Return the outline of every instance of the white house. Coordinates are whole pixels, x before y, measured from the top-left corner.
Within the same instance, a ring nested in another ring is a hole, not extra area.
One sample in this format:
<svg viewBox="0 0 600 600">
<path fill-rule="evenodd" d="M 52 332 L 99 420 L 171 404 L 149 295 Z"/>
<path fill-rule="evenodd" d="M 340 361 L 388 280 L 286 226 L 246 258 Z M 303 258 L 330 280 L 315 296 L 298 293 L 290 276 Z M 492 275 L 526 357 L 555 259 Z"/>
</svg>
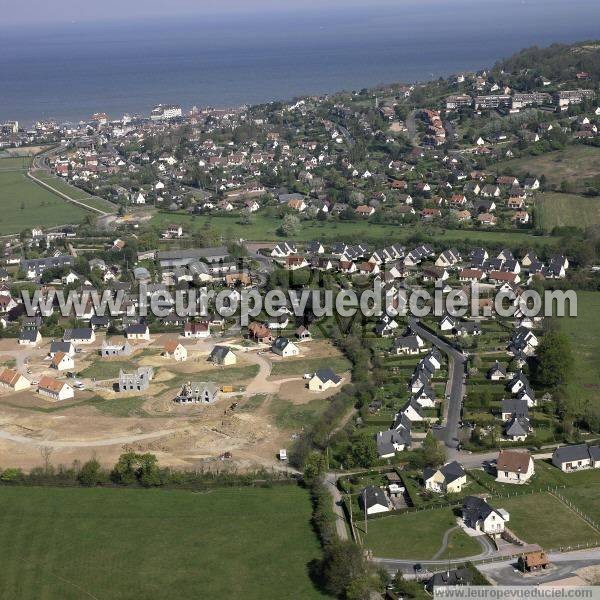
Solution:
<svg viewBox="0 0 600 600">
<path fill-rule="evenodd" d="M 182 362 L 187 360 L 188 355 L 187 348 L 180 343 L 176 340 L 167 340 L 164 345 L 163 356 L 167 358 L 172 359 L 171 358 L 177 362 Z"/>
<path fill-rule="evenodd" d="M 505 527 L 505 523 L 509 521 L 509 515 L 504 509 L 494 509 L 482 498 L 474 496 L 469 496 L 464 499 L 462 510 L 462 516 L 465 525 L 479 532 L 485 533 L 496 538 L 504 532 Z"/>
<path fill-rule="evenodd" d="M 132 324 L 127 327 L 125 333 L 127 339 L 144 340 L 149 340 L 150 338 L 149 327 L 145 324 Z"/>
<path fill-rule="evenodd" d="M 333 387 L 338 387 L 342 383 L 342 378 L 335 374 L 331 368 L 323 368 L 316 371 L 308 383 L 308 389 L 312 391 L 324 391 Z"/>
<path fill-rule="evenodd" d="M 283 337 L 277 337 L 274 341 L 271 348 L 274 353 L 282 357 L 290 357 L 299 355 L 299 349 L 297 345 L 287 338 Z"/>
<path fill-rule="evenodd" d="M 506 450 L 502 450 L 499 454 L 496 465 L 497 471 L 496 481 L 503 483 L 524 484 L 534 475 L 534 461 L 528 451 Z"/>
<path fill-rule="evenodd" d="M 55 369 L 59 371 L 68 370 L 74 370 L 74 361 L 73 357 L 69 354 L 64 352 L 57 352 L 52 359 L 50 367 Z"/>
<path fill-rule="evenodd" d="M 432 491 L 436 493 L 459 493 L 467 483 L 467 477 L 466 473 L 461 465 L 455 461 L 453 461 L 438 469 L 428 468 L 424 470 L 423 478 L 426 490 Z"/>
<path fill-rule="evenodd" d="M 63 381 L 60 381 L 52 377 L 46 376 L 42 376 L 39 381 L 38 386 L 38 394 L 51 398 L 53 400 L 66 400 L 74 397 L 74 391 L 72 387 Z"/>
<path fill-rule="evenodd" d="M 380 488 L 373 486 L 368 486 L 361 491 L 359 497 L 359 502 L 363 510 L 366 511 L 367 515 L 389 512 L 389 503 L 385 492 Z"/>
<path fill-rule="evenodd" d="M 556 448 L 552 457 L 552 463 L 564 472 L 568 473 L 591 468 L 600 468 L 600 446 L 590 446 L 583 443 L 580 444 L 564 446 Z"/>
</svg>

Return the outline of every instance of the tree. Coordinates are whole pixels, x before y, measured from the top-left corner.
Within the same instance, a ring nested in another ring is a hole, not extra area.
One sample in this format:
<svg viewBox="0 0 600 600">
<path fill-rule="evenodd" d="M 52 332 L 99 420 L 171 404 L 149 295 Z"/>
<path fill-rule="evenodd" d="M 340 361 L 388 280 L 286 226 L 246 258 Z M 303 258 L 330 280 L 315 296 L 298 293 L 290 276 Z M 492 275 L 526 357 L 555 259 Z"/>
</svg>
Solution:
<svg viewBox="0 0 600 600">
<path fill-rule="evenodd" d="M 361 432 L 354 435 L 351 440 L 351 447 L 350 452 L 353 463 L 358 466 L 365 468 L 368 468 L 374 465 L 377 461 L 378 457 L 376 444 L 373 436 L 365 432 Z"/>
<path fill-rule="evenodd" d="M 104 479 L 104 474 L 101 470 L 100 464 L 96 459 L 92 459 L 83 464 L 77 476 L 77 479 L 81 485 L 88 486 L 94 486 L 103 481 Z"/>
<path fill-rule="evenodd" d="M 304 468 L 304 480 L 308 486 L 310 485 L 324 474 L 327 467 L 325 457 L 321 454 L 317 452 L 313 452 L 307 457 Z"/>
<path fill-rule="evenodd" d="M 325 547 L 322 565 L 322 574 L 326 590 L 331 594 L 335 596 L 340 596 L 345 593 L 349 585 L 354 581 L 364 577 L 366 569 L 365 559 L 359 546 L 353 542 L 347 541 L 337 541 Z"/>
<path fill-rule="evenodd" d="M 424 439 L 422 448 L 423 452 L 423 458 L 425 466 L 437 467 L 443 464 L 445 460 L 445 451 L 443 446 L 439 441 L 435 439 L 431 431 L 429 431 Z"/>
<path fill-rule="evenodd" d="M 139 482 L 146 487 L 150 487 L 160 485 L 160 480 L 158 466 L 158 461 L 156 456 L 150 453 L 146 453 L 142 455 L 138 455 L 138 463 L 139 465 L 137 475 Z"/>
<path fill-rule="evenodd" d="M 121 454 L 118 461 L 112 470 L 111 477 L 115 483 L 120 483 L 126 485 L 131 485 L 137 481 L 137 477 L 136 473 L 137 467 L 137 455 L 133 452 L 130 452 Z"/>
<path fill-rule="evenodd" d="M 300 228 L 300 220 L 297 216 L 290 214 L 286 214 L 283 218 L 282 223 L 279 229 L 281 234 L 287 237 L 297 234 Z"/>
<path fill-rule="evenodd" d="M 533 367 L 533 377 L 535 382 L 546 387 L 556 388 L 567 383 L 573 373 L 574 361 L 570 341 L 565 333 L 558 331 L 549 331 L 544 337 L 539 345 Z"/>
</svg>

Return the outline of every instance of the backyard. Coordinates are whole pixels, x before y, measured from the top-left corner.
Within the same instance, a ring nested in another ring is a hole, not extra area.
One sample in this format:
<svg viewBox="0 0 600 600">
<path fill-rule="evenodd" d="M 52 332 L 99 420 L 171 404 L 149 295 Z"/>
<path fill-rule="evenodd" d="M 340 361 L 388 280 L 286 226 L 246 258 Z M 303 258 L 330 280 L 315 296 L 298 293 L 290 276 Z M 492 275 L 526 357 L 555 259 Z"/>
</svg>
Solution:
<svg viewBox="0 0 600 600">
<path fill-rule="evenodd" d="M 368 533 L 364 533 L 364 523 L 358 514 L 355 523 L 363 538 L 365 546 L 373 551 L 374 556 L 392 558 L 425 560 L 433 558 L 441 549 L 444 535 L 446 531 L 456 526 L 456 518 L 450 508 L 440 508 L 378 518 L 368 520 Z M 450 536 L 450 543 L 446 552 L 442 551 L 439 557 L 448 558 L 461 558 L 475 555 L 481 552 L 481 547 L 478 542 L 459 530 L 455 530 Z"/>
</svg>

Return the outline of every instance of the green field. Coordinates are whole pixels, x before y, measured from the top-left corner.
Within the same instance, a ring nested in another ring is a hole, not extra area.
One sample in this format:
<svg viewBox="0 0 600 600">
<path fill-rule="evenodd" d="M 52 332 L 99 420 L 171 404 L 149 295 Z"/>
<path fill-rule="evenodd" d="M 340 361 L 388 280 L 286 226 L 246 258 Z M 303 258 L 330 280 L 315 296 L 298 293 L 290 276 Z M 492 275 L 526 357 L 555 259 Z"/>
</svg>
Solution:
<svg viewBox="0 0 600 600">
<path fill-rule="evenodd" d="M 269 489 L 222 489 L 204 493 L 181 491 L 143 490 L 23 488 L 0 487 L 0 559 L 3 565 L 0 580 L 0 597 L 24 600 L 77 600 L 88 598 L 107 600 L 186 598 L 243 598 L 247 599 L 286 598 L 310 599 L 323 597 L 313 586 L 308 574 L 308 563 L 320 556 L 320 547 L 310 525 L 311 506 L 308 493 L 297 487 L 286 486 Z"/>
<path fill-rule="evenodd" d="M 2 206 L 2 212 L 0 216 L 0 234 L 18 233 L 23 230 L 34 226 L 51 227 L 69 223 L 73 224 L 81 222 L 88 213 L 85 209 L 69 203 L 55 194 L 43 188 L 27 178 L 25 172 L 18 171 L 0 171 L 0 206 Z"/>
<path fill-rule="evenodd" d="M 600 174 L 600 148 L 582 145 L 567 146 L 563 151 L 550 152 L 537 156 L 529 156 L 504 162 L 497 166 L 503 173 L 512 174 L 516 176 L 522 176 L 528 172 L 539 178 L 544 175 L 550 186 L 560 186 L 564 180 L 568 180 L 574 186 L 574 191 L 579 192 L 584 191 L 586 182 L 590 182 Z"/>
<path fill-rule="evenodd" d="M 113 204 L 99 197 L 92 196 L 85 191 L 71 185 L 62 179 L 48 173 L 40 172 L 33 173 L 37 178 L 73 199 L 86 205 L 87 206 L 101 210 L 105 212 L 114 212 L 116 208 Z"/>
<path fill-rule="evenodd" d="M 279 427 L 285 429 L 303 429 L 316 422 L 328 405 L 329 401 L 325 399 L 315 399 L 303 404 L 295 405 L 288 401 L 275 396 L 271 401 L 268 407 L 270 413 L 273 417 L 275 424 Z"/>
<path fill-rule="evenodd" d="M 430 559 L 440 550 L 445 532 L 456 525 L 456 520 L 450 508 L 443 508 L 390 516 L 368 520 L 368 534 L 364 534 L 364 523 L 356 516 L 356 525 L 360 530 L 363 537 L 365 546 L 373 551 L 374 556 L 390 558 L 425 560 Z M 443 558 L 459 558 L 477 555 L 482 551 L 478 542 L 461 531 L 457 530 L 451 534 L 450 543 L 447 551 L 443 554 Z"/>
<path fill-rule="evenodd" d="M 561 329 L 567 333 L 570 339 L 575 361 L 575 371 L 567 390 L 572 403 L 578 403 L 597 402 L 600 385 L 600 370 L 598 359 L 600 352 L 600 292 L 587 292 L 577 291 L 578 305 L 577 317 L 568 317 L 556 319 Z"/>
<path fill-rule="evenodd" d="M 90 365 L 77 374 L 81 377 L 93 378 L 99 380 L 105 380 L 118 378 L 120 370 L 129 371 L 135 369 L 134 363 L 129 361 L 109 360 L 98 358 Z"/>
<path fill-rule="evenodd" d="M 300 232 L 292 237 L 298 242 L 316 239 L 324 241 L 347 240 L 355 241 L 368 240 L 375 242 L 379 240 L 393 240 L 399 243 L 405 241 L 419 232 L 443 243 L 449 243 L 466 240 L 474 243 L 479 242 L 483 245 L 495 244 L 513 247 L 525 243 L 532 247 L 555 244 L 555 240 L 549 237 L 535 237 L 523 232 L 502 232 L 471 230 L 445 230 L 435 227 L 412 226 L 408 227 L 349 221 L 332 221 L 322 222 L 313 220 L 302 222 Z M 281 240 L 281 235 L 277 232 L 282 220 L 275 217 L 253 215 L 251 225 L 244 225 L 237 216 L 192 216 L 180 213 L 156 213 L 150 223 L 157 228 L 163 228 L 171 223 L 182 224 L 187 232 L 201 231 L 208 225 L 218 234 L 232 240 L 241 238 L 256 241 L 272 241 Z"/>
<path fill-rule="evenodd" d="M 278 377 L 298 375 L 306 373 L 313 373 L 320 368 L 329 367 L 337 374 L 347 371 L 351 368 L 351 364 L 349 360 L 341 356 L 323 358 L 322 357 L 297 359 L 288 359 L 273 364 L 271 376 Z"/>
<path fill-rule="evenodd" d="M 15 170 L 27 170 L 31 164 L 33 158 L 25 156 L 20 157 L 14 157 L 0 158 L 0 171 Z"/>
<path fill-rule="evenodd" d="M 537 198 L 537 210 L 538 226 L 545 231 L 549 231 L 558 226 L 570 226 L 583 228 L 600 224 L 600 197 L 586 197 L 574 194 L 552 193 L 544 193 Z"/>
<path fill-rule="evenodd" d="M 585 521 L 556 498 L 547 493 L 541 492 L 507 498 L 492 499 L 490 503 L 496 508 L 505 508 L 510 514 L 509 528 L 526 542 L 538 544 L 546 549 L 555 549 L 559 547 L 587 543 L 600 540 L 600 535 L 589 526 Z"/>
<path fill-rule="evenodd" d="M 569 487 L 559 491 L 561 495 L 578 507 L 584 513 L 596 522 L 600 524 L 600 503 L 597 501 L 600 493 L 600 484 L 583 487 Z"/>
</svg>

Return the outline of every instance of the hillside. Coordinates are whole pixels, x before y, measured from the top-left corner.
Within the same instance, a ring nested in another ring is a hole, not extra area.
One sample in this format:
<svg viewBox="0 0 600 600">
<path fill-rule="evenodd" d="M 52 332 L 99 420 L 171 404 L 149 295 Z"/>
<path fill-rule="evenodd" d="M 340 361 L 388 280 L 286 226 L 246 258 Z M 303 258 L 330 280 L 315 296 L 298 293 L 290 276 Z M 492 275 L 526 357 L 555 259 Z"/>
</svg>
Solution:
<svg viewBox="0 0 600 600">
<path fill-rule="evenodd" d="M 554 44 L 548 47 L 542 48 L 535 46 L 520 51 L 508 58 L 497 63 L 494 70 L 507 72 L 514 74 L 527 69 L 531 69 L 531 75 L 537 77 L 543 76 L 553 81 L 560 80 L 564 81 L 577 80 L 577 73 L 585 72 L 589 74 L 590 78 L 579 82 L 585 87 L 591 83 L 600 81 L 600 41 L 586 41 L 570 45 L 564 44 Z"/>
</svg>

